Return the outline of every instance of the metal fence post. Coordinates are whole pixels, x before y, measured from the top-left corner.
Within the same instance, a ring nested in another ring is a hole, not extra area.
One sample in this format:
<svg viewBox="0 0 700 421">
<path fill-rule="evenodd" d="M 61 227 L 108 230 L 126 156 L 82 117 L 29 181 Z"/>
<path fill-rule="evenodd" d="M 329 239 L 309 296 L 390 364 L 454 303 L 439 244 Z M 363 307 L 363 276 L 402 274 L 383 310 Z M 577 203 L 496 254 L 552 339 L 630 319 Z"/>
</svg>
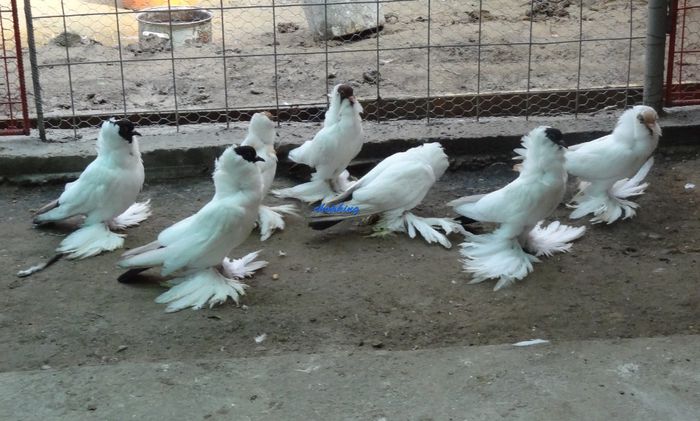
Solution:
<svg viewBox="0 0 700 421">
<path fill-rule="evenodd" d="M 39 72 L 37 63 L 36 46 L 34 35 L 33 20 L 31 9 L 31 0 L 24 0 L 24 9 L 26 21 L 27 35 L 27 44 L 30 61 L 30 66 L 33 84 L 35 108 L 36 112 L 36 123 L 40 139 L 43 141 L 47 141 L 44 121 L 41 88 L 39 77 Z"/>
<path fill-rule="evenodd" d="M 650 0 L 648 4 L 648 16 L 646 40 L 645 75 L 643 102 L 660 112 L 663 104 L 663 93 L 665 54 L 666 32 L 667 10 L 668 0 Z"/>
</svg>

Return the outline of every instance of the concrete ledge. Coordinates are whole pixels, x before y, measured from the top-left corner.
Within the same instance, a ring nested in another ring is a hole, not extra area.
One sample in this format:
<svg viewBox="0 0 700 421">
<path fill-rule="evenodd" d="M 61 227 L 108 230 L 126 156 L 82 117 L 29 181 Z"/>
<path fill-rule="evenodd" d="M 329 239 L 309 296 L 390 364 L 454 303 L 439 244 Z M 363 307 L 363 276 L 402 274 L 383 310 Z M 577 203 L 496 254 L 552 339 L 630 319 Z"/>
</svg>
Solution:
<svg viewBox="0 0 700 421">
<path fill-rule="evenodd" d="M 577 119 L 570 117 L 534 117 L 527 121 L 523 118 L 471 120 L 453 119 L 432 120 L 430 126 L 423 121 L 364 122 L 366 142 L 354 165 L 360 165 L 377 161 L 391 154 L 428 141 L 439 141 L 444 145 L 455 166 L 479 167 L 495 161 L 508 159 L 524 133 L 539 125 L 545 124 L 561 128 L 569 145 L 590 140 L 610 132 L 620 111 L 582 115 Z M 248 123 L 240 123 L 227 128 L 221 124 L 181 126 L 180 132 L 169 126 L 145 127 L 139 129 L 144 135 L 141 146 L 148 179 L 208 175 L 212 172 L 214 160 L 228 144 L 243 141 Z M 36 138 L 17 137 L 0 140 L 0 179 L 12 182 L 33 182 L 62 181 L 76 176 L 95 157 L 94 146 L 97 129 L 79 129 L 79 140 L 72 140 L 73 131 L 50 131 L 49 136 L 54 142 L 43 143 Z M 662 119 L 663 135 L 661 148 L 685 145 L 700 145 L 700 107 L 673 108 Z M 283 162 L 288 151 L 310 138 L 320 129 L 319 123 L 284 123 L 278 128 L 279 140 L 277 149 L 281 159 L 280 174 L 286 174 L 290 167 Z"/>
<path fill-rule="evenodd" d="M 696 419 L 700 408 L 700 336 L 679 336 L 665 338 L 579 341 L 538 345 L 522 348 L 509 345 L 440 348 L 415 351 L 338 351 L 319 354 L 290 354 L 253 358 L 125 363 L 19 372 L 0 373 L 0 419 L 45 420 L 131 419 L 146 420 L 433 420 L 491 420 L 498 419 L 557 420 L 650 420 L 687 421 Z"/>
</svg>

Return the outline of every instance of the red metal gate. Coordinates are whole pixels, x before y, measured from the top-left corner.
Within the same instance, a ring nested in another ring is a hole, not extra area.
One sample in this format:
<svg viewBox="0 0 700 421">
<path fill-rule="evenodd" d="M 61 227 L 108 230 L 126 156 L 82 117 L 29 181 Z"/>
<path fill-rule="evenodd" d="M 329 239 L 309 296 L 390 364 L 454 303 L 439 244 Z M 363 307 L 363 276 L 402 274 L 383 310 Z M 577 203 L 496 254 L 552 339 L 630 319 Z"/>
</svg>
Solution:
<svg viewBox="0 0 700 421">
<path fill-rule="evenodd" d="M 0 76 L 0 135 L 28 135 L 30 130 L 23 65 L 18 15 L 16 0 L 11 0 L 9 9 L 7 5 L 0 5 L 0 35 L 2 39 L 2 48 L 0 52 L 0 65 L 2 69 Z"/>
<path fill-rule="evenodd" d="M 700 0 L 670 0 L 670 33 L 666 80 L 666 105 L 672 106 L 677 105 L 700 105 Z"/>
</svg>

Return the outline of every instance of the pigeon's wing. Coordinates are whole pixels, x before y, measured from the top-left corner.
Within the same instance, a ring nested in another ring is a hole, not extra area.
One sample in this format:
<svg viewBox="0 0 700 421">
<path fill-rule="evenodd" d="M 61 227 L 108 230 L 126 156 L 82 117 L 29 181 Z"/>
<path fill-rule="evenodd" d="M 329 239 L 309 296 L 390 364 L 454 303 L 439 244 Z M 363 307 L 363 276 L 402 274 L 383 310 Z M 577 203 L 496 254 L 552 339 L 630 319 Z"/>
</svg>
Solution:
<svg viewBox="0 0 700 421">
<path fill-rule="evenodd" d="M 621 170 L 618 165 L 624 165 L 629 154 L 626 150 L 625 146 L 613 141 L 612 137 L 606 137 L 579 145 L 574 149 L 569 149 L 566 154 L 565 168 L 569 174 L 587 179 L 607 179 L 619 177 Z"/>
<path fill-rule="evenodd" d="M 527 215 L 537 208 L 542 192 L 537 191 L 541 188 L 539 184 L 525 183 L 522 178 L 518 178 L 504 187 L 491 193 L 487 194 L 476 200 L 471 200 L 474 196 L 456 200 L 451 203 L 457 213 L 482 222 L 504 223 L 517 219 L 521 219 L 523 215 Z"/>
<path fill-rule="evenodd" d="M 433 170 L 428 164 L 418 161 L 408 161 L 394 164 L 389 166 L 369 182 L 355 191 L 351 203 L 358 203 L 361 209 L 367 209 L 374 213 L 398 209 L 411 209 L 421 202 L 436 180 Z"/>
<path fill-rule="evenodd" d="M 97 159 L 86 167 L 77 180 L 67 184 L 64 191 L 58 199 L 59 206 L 66 216 L 70 216 L 89 212 L 108 198 L 111 193 L 118 193 L 116 192 L 110 192 L 110 185 L 117 175 L 114 168 L 110 166 L 105 166 L 101 160 Z"/>
<path fill-rule="evenodd" d="M 367 185 L 379 177 L 386 169 L 399 162 L 404 158 L 405 153 L 401 152 L 390 156 L 383 160 L 373 168 L 344 192 L 335 197 L 326 203 L 329 205 L 334 205 L 345 201 L 352 197 L 355 191 Z"/>
<path fill-rule="evenodd" d="M 205 261 L 210 261 L 213 254 L 221 257 L 217 260 L 222 259 L 234 243 L 241 239 L 235 238 L 229 238 L 232 232 L 236 231 L 234 226 L 245 213 L 245 209 L 227 201 L 211 201 L 198 212 L 166 229 L 159 235 L 158 242 L 163 247 L 156 249 L 148 249 L 138 255 L 128 257 L 122 267 L 143 267 L 162 266 L 162 274 L 167 275 L 181 269 L 202 266 L 210 266 L 219 262 L 214 261 L 209 264 L 201 264 Z"/>
</svg>

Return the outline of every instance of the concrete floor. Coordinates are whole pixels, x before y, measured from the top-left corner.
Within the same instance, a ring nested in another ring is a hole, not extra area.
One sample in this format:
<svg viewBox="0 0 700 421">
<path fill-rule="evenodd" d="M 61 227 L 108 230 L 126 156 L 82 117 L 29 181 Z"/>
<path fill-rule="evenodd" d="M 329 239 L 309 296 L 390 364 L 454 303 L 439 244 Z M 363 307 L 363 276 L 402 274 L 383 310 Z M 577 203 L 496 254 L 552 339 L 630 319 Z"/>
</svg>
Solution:
<svg viewBox="0 0 700 421">
<path fill-rule="evenodd" d="M 521 348 L 510 345 L 444 348 L 416 351 L 372 351 L 313 354 L 289 354 L 269 357 L 117 364 L 105 366 L 92 366 L 0 373 L 0 419 L 7 420 L 250 420 L 497 420 L 581 420 L 696 421 L 700 412 L 700 336 L 680 336 L 667 338 L 562 342 Z"/>
</svg>

